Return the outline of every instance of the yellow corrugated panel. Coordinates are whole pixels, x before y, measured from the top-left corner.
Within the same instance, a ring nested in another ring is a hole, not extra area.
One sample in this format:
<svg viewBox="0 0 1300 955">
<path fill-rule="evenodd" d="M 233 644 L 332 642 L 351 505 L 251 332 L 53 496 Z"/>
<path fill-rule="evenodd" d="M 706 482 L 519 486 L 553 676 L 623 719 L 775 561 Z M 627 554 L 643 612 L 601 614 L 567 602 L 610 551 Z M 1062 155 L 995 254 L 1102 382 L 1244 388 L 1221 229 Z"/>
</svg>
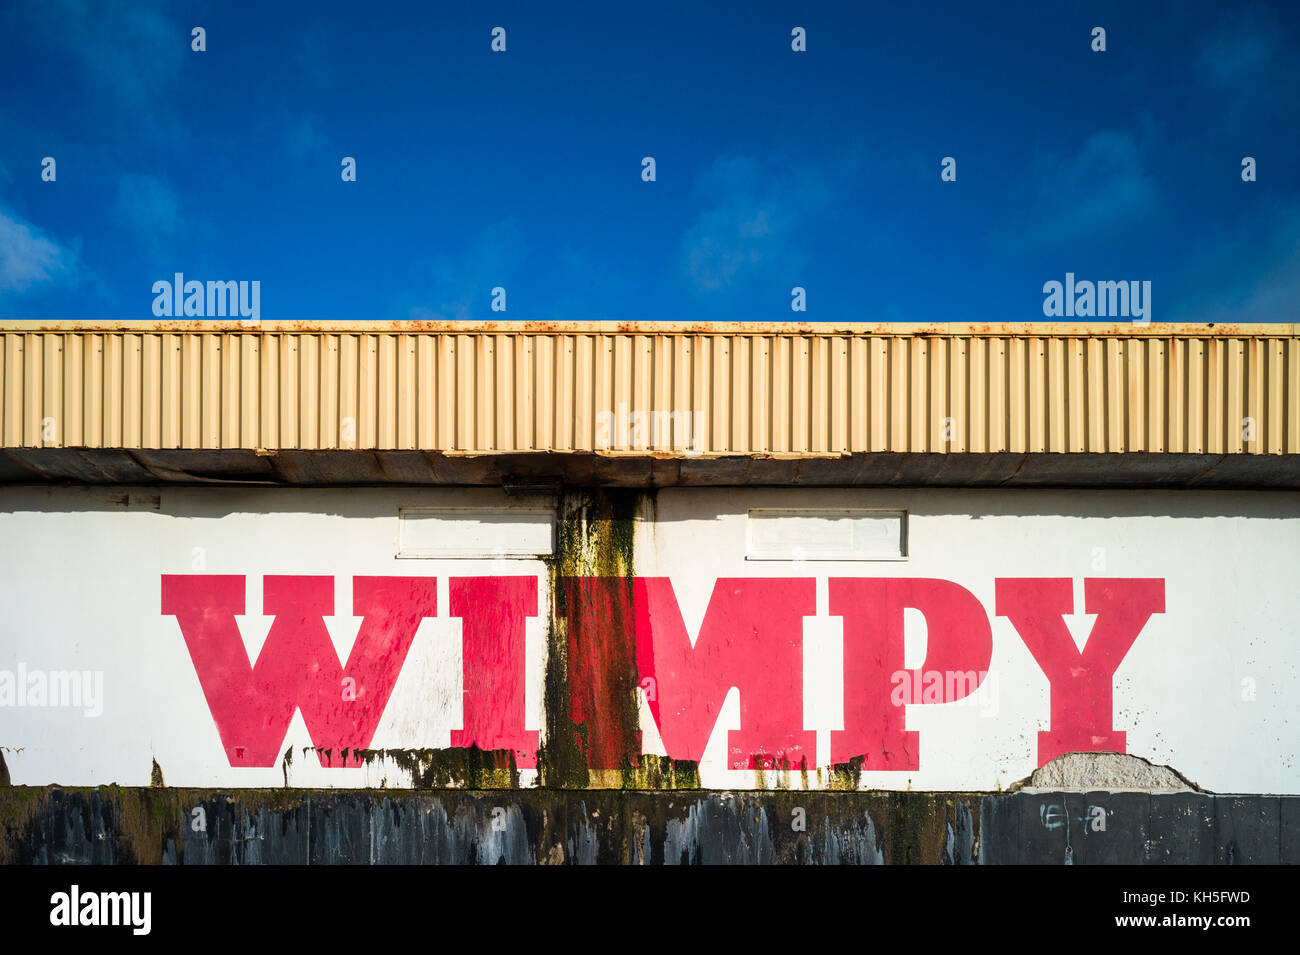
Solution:
<svg viewBox="0 0 1300 955">
<path fill-rule="evenodd" d="M 417 447 L 416 434 L 419 420 L 417 399 L 418 385 L 415 375 L 416 361 L 416 344 L 410 335 L 387 336 L 381 344 L 379 389 L 381 400 L 380 443 L 391 442 L 391 446 L 406 449 Z M 391 366 L 388 356 L 391 352 Z"/>
<path fill-rule="evenodd" d="M 1101 452 L 1134 451 L 1251 454 L 1300 453 L 1300 337 L 1295 326 L 833 326 L 546 324 L 405 323 L 362 325 L 334 323 L 12 323 L 0 326 L 0 439 L 6 447 L 199 448 L 405 448 L 477 453 L 537 450 L 832 456 L 850 452 Z"/>
<path fill-rule="evenodd" d="M 554 376 L 557 383 L 554 393 L 554 406 L 552 418 L 554 448 L 571 451 L 574 447 L 574 409 L 578 401 L 586 400 L 589 393 L 588 383 L 576 381 L 574 335 L 561 335 L 554 338 L 553 360 L 555 364 Z M 490 340 L 495 336 L 482 336 L 486 340 Z"/>
<path fill-rule="evenodd" d="M 161 364 L 158 399 L 161 404 L 159 416 L 160 424 L 160 442 L 162 447 L 171 449 L 181 447 L 184 424 L 182 417 L 184 405 L 184 336 L 168 333 L 160 336 L 159 360 Z"/>
<path fill-rule="evenodd" d="M 277 447 L 281 441 L 279 430 L 280 416 L 277 398 L 280 393 L 280 358 L 279 354 L 280 336 L 268 335 L 262 339 L 258 372 L 253 385 L 258 391 L 258 414 L 252 439 L 257 447 Z"/>
<path fill-rule="evenodd" d="M 299 449 L 303 427 L 301 394 L 303 374 L 301 364 L 302 349 L 300 336 L 284 335 L 279 337 L 279 356 L 280 362 L 277 395 L 279 402 L 279 447 L 290 449 Z"/>
<path fill-rule="evenodd" d="M 40 335 L 32 334 L 27 336 L 24 359 L 21 369 L 23 376 L 23 408 L 22 445 L 29 447 L 40 447 L 41 422 L 44 411 L 41 400 L 41 380 L 42 358 L 46 343 L 53 340 Z"/>
<path fill-rule="evenodd" d="M 352 399 L 355 395 L 343 395 L 346 384 L 352 380 L 342 362 L 344 336 L 327 334 L 322 336 L 318 358 L 319 394 L 304 396 L 314 405 L 318 406 L 317 437 L 315 447 L 332 449 L 343 447 L 342 441 L 353 432 L 354 421 L 349 414 Z M 347 439 L 347 447 L 354 443 L 354 439 Z"/>
<path fill-rule="evenodd" d="M 1294 338 L 1286 343 L 1287 355 L 1285 369 L 1286 384 L 1278 388 L 1283 397 L 1281 409 L 1273 408 L 1273 413 L 1284 413 L 1286 418 L 1284 447 L 1280 450 L 1293 453 L 1300 449 L 1300 399 L 1296 393 L 1300 388 L 1300 340 Z"/>
</svg>

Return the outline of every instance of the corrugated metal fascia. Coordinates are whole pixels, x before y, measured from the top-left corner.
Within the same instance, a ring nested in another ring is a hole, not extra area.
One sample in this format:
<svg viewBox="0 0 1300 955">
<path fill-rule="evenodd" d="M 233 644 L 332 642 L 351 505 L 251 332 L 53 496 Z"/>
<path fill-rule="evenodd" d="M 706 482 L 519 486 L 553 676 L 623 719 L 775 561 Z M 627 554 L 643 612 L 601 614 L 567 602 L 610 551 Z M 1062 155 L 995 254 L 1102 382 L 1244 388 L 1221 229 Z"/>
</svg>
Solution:
<svg viewBox="0 0 1300 955">
<path fill-rule="evenodd" d="M 987 327 L 918 333 L 901 326 L 861 326 L 852 334 L 818 326 L 721 326 L 677 332 L 649 323 L 627 331 L 607 322 L 528 328 L 440 322 L 435 328 L 340 324 L 79 323 L 54 329 L 11 323 L 0 326 L 0 444 L 7 447 L 172 448 L 402 448 L 472 453 L 538 450 L 820 456 L 860 452 L 1075 452 L 1300 453 L 1300 335 L 1231 333 L 1228 327 L 1143 328 L 1102 335 L 1078 326 L 1020 326 L 998 334 Z"/>
</svg>

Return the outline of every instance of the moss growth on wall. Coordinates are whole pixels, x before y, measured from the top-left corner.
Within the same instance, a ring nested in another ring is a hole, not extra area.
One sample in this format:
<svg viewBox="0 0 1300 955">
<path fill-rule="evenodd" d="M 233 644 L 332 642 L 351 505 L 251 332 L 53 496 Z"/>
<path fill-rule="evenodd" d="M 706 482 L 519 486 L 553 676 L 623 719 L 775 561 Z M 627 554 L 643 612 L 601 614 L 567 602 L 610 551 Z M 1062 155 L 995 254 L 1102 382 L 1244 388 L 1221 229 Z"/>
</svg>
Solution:
<svg viewBox="0 0 1300 955">
<path fill-rule="evenodd" d="M 484 750 L 471 746 L 460 747 L 413 749 L 368 749 L 354 751 L 362 763 L 368 765 L 383 761 L 390 761 L 409 775 L 412 787 L 416 789 L 516 789 L 520 788 L 519 773 L 514 752 L 508 749 Z"/>
<path fill-rule="evenodd" d="M 621 770 L 621 786 L 625 789 L 650 790 L 695 790 L 700 788 L 699 766 L 696 761 L 674 759 L 670 757 L 643 753 L 639 758 L 638 765 Z"/>
<path fill-rule="evenodd" d="M 834 764 L 831 769 L 828 781 L 829 789 L 839 791 L 857 791 L 860 786 L 860 776 L 865 760 L 865 756 L 857 756 L 844 763 Z"/>
</svg>

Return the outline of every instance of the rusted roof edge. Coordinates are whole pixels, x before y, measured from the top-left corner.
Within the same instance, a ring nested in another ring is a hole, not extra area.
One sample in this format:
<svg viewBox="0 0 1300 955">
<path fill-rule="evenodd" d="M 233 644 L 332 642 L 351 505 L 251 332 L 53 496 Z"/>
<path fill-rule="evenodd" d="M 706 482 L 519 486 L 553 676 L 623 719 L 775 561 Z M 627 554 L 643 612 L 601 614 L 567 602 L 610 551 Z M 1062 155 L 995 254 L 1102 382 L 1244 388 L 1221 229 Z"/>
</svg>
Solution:
<svg viewBox="0 0 1300 955">
<path fill-rule="evenodd" d="M 655 335 L 773 335 L 840 336 L 848 335 L 974 337 L 1221 337 L 1300 338 L 1300 324 L 1157 323 L 1148 324 L 1079 322 L 937 323 L 804 322 L 798 323 L 727 322 L 511 321 L 336 321 L 320 320 L 247 322 L 234 319 L 154 319 L 125 321 L 79 320 L 0 320 L 0 333 L 101 332 L 172 333 L 303 333 L 307 334 L 334 333 L 591 334 Z"/>
</svg>

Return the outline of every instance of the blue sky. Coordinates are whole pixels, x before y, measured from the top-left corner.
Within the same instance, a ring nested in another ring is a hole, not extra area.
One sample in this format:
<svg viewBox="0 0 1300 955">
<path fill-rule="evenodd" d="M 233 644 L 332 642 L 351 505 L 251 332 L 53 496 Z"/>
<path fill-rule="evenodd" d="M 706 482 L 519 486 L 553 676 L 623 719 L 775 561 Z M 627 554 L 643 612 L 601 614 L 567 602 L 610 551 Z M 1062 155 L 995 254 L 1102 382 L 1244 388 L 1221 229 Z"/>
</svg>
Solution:
<svg viewBox="0 0 1300 955">
<path fill-rule="evenodd" d="M 262 319 L 674 320 L 979 322 L 1043 320 L 1043 284 L 1073 271 L 1080 279 L 1152 281 L 1152 321 L 1295 321 L 1300 282 L 1299 3 L 658 3 L 181 3 L 19 0 L 0 9 L 0 319 L 151 319 L 156 280 L 260 280 Z M 807 312 L 791 312 L 791 287 L 807 289 Z M 1257 159 L 1257 182 L 1241 181 L 1243 156 Z M 956 182 L 940 181 L 942 157 L 956 158 Z M 205 27 L 207 51 L 191 51 L 191 27 Z M 357 181 L 341 181 L 343 156 L 356 158 Z M 641 181 L 642 157 L 656 158 L 656 182 Z M 807 51 L 791 51 L 793 27 L 807 29 Z M 1106 52 L 1091 51 L 1093 26 L 1106 28 Z M 506 28 L 506 52 L 490 50 L 494 26 Z M 506 288 L 506 312 L 490 310 L 494 286 Z M 57 161 L 55 182 L 40 178 L 45 156 Z"/>
</svg>

